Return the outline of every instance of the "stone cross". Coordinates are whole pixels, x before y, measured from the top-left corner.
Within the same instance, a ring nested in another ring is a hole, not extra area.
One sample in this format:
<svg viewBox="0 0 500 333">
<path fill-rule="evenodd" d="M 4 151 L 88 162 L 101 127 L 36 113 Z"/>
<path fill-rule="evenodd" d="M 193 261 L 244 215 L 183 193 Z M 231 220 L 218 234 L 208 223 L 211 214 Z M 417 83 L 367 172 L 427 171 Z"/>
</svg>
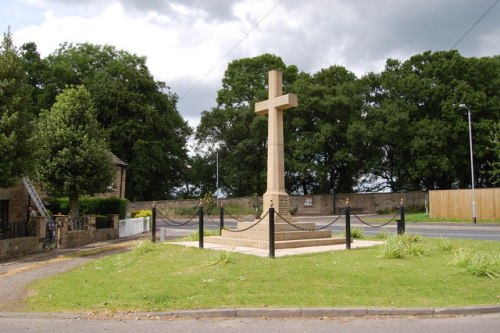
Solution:
<svg viewBox="0 0 500 333">
<path fill-rule="evenodd" d="M 259 115 L 268 115 L 268 150 L 267 173 L 267 190 L 263 197 L 263 215 L 267 213 L 272 203 L 275 210 L 283 216 L 289 214 L 289 202 L 288 195 L 285 190 L 284 163 L 284 146 L 283 123 L 283 110 L 298 106 L 298 97 L 294 94 L 283 95 L 282 88 L 282 72 L 278 70 L 269 70 L 268 100 L 256 103 L 255 106 L 255 112 Z"/>
</svg>

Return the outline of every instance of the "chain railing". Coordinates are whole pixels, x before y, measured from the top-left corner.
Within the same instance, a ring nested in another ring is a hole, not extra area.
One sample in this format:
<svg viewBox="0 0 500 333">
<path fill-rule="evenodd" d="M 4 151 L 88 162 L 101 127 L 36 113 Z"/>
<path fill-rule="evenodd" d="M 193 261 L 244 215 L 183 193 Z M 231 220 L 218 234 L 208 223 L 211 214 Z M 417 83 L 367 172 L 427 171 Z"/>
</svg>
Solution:
<svg viewBox="0 0 500 333">
<path fill-rule="evenodd" d="M 243 232 L 249 230 L 253 228 L 265 219 L 269 214 L 269 212 L 268 212 L 256 222 L 249 226 L 242 229 L 230 229 L 226 227 L 221 228 L 224 230 L 225 230 L 229 232 L 235 232 L 233 233 Z M 246 221 L 245 223 L 247 223 Z"/>
<path fill-rule="evenodd" d="M 275 212 L 278 217 L 279 217 L 285 222 L 291 226 L 297 229 L 297 230 L 313 232 L 316 231 L 320 231 L 325 229 L 329 227 L 338 221 L 342 216 L 342 214 L 341 214 L 332 220 L 332 221 L 325 225 L 321 227 L 317 228 L 304 228 L 295 224 L 292 222 L 286 219 L 287 218 L 283 216 L 277 212 Z"/>
<path fill-rule="evenodd" d="M 363 220 L 361 217 L 354 213 L 352 213 L 353 216 L 357 218 L 360 222 L 370 227 L 377 228 L 383 227 L 389 224 L 394 221 L 397 215 L 400 214 L 398 211 L 396 211 L 392 218 L 388 221 L 384 223 L 377 225 L 375 225 Z"/>
<path fill-rule="evenodd" d="M 157 218 L 161 218 L 167 225 L 174 227 L 180 227 L 185 226 L 192 222 L 198 215 L 198 213 L 197 212 L 189 218 L 188 219 L 187 221 L 182 222 L 176 221 L 167 216 L 163 215 L 162 213 L 157 210 L 156 212 Z"/>
</svg>

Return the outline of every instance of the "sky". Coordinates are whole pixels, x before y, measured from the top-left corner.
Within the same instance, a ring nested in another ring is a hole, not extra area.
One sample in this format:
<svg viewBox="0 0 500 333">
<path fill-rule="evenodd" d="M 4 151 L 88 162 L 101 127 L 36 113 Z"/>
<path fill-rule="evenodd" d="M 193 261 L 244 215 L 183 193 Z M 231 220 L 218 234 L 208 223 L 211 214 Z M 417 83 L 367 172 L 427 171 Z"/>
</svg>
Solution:
<svg viewBox="0 0 500 333">
<path fill-rule="evenodd" d="M 42 57 L 54 52 L 62 42 L 107 44 L 147 58 L 147 65 L 156 80 L 163 81 L 179 96 L 178 110 L 191 126 L 198 125 L 202 112 L 216 106 L 215 98 L 228 63 L 234 60 L 270 53 L 281 57 L 287 66 L 296 65 L 300 71 L 312 73 L 334 65 L 344 66 L 359 77 L 369 72 L 381 72 L 388 57 L 403 61 L 414 55 L 430 50 L 436 51 L 456 49 L 463 55 L 469 57 L 491 56 L 500 54 L 500 0 L 85 0 L 0 0 L 0 26 L 5 33 L 10 25 L 15 45 L 20 46 L 26 42 L 35 42 Z"/>
</svg>

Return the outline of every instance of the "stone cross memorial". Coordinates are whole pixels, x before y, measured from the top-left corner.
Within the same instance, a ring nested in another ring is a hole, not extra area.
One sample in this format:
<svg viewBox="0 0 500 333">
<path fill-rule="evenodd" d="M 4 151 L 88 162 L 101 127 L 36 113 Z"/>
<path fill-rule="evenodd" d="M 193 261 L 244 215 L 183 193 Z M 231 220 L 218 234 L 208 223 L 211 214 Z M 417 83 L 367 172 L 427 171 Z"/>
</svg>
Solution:
<svg viewBox="0 0 500 333">
<path fill-rule="evenodd" d="M 267 189 L 263 197 L 263 216 L 267 213 L 272 204 L 276 211 L 283 216 L 289 216 L 289 197 L 285 190 L 284 161 L 284 146 L 283 123 L 283 110 L 298 106 L 298 97 L 294 94 L 289 94 L 283 95 L 282 88 L 282 72 L 278 70 L 269 70 L 268 96 L 268 100 L 256 103 L 255 106 L 255 112 L 259 115 L 268 115 L 268 138 L 267 183 Z"/>
</svg>

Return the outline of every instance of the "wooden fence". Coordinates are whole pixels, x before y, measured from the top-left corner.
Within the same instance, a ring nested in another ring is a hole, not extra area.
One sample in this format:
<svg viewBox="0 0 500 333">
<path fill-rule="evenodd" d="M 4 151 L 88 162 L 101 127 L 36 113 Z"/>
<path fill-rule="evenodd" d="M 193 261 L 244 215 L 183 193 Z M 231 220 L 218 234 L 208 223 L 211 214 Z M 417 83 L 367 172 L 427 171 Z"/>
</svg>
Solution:
<svg viewBox="0 0 500 333">
<path fill-rule="evenodd" d="M 439 190 L 429 191 L 429 217 L 462 219 L 466 221 L 472 220 L 472 192 L 469 188 L 464 190 Z M 487 189 L 475 189 L 475 198 L 477 210 L 477 220 L 500 220 L 500 188 L 489 188 Z"/>
</svg>

